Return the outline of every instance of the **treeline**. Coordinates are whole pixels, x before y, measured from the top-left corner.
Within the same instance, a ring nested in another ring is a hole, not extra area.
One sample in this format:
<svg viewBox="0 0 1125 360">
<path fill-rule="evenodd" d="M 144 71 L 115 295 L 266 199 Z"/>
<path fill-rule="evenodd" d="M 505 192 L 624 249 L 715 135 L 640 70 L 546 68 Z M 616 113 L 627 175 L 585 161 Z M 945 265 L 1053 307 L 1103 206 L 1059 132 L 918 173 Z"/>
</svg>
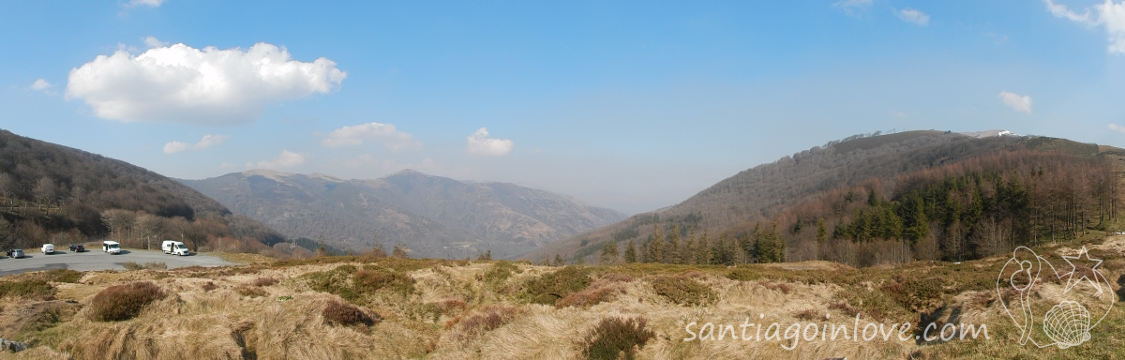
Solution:
<svg viewBox="0 0 1125 360">
<path fill-rule="evenodd" d="M 635 239 L 630 239 L 621 250 L 615 241 L 601 242 L 599 262 L 603 264 L 610 264 L 619 262 L 634 263 L 660 263 L 698 265 L 732 265 L 748 263 L 768 263 L 786 261 L 786 244 L 777 226 L 755 228 L 753 232 L 735 237 L 724 234 L 714 237 L 705 230 L 701 233 L 681 227 L 674 222 L 667 232 L 658 225 L 653 225 L 652 233 L 644 240 L 638 243 Z M 561 258 L 556 254 L 555 265 L 561 264 Z M 541 263 L 552 264 L 545 256 Z M 580 262 L 583 256 L 576 256 Z"/>
<path fill-rule="evenodd" d="M 782 233 L 789 247 L 788 258 L 794 261 L 821 259 L 861 266 L 921 259 L 959 261 L 1004 253 L 1019 245 L 1039 245 L 1046 241 L 1069 241 L 1085 235 L 1090 229 L 1105 230 L 1117 217 L 1122 198 L 1120 187 L 1121 178 L 1110 161 L 1099 157 L 1083 157 L 1057 152 L 1020 150 L 991 154 L 901 175 L 886 184 L 875 178 L 854 186 L 836 189 L 815 200 L 806 202 L 777 215 L 772 221 L 787 230 Z"/>
<path fill-rule="evenodd" d="M 583 245 L 572 259 L 581 262 L 584 257 L 600 252 L 599 261 L 603 263 L 626 262 L 733 265 L 741 263 L 822 260 L 836 261 L 858 267 L 921 260 L 963 261 L 1010 252 L 1016 246 L 1075 240 L 1093 230 L 1106 230 L 1117 219 L 1122 200 L 1121 177 L 1113 163 L 1105 158 L 1024 149 L 991 153 L 927 169 L 909 172 L 885 181 L 873 178 L 823 193 L 786 210 L 769 219 L 752 223 L 752 228 L 733 226 L 716 237 L 694 225 L 700 222 L 693 215 L 690 221 L 651 221 L 651 231 L 643 235 L 636 231 L 620 231 L 605 242 Z"/>
</svg>

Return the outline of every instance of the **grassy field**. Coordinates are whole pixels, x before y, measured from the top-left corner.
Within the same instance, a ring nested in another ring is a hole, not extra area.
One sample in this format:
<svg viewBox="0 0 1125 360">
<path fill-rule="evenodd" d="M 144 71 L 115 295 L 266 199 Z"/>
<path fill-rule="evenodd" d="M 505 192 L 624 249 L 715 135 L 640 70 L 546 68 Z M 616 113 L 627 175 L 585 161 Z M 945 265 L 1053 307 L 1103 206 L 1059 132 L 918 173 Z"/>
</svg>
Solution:
<svg viewBox="0 0 1125 360">
<path fill-rule="evenodd" d="M 255 359 L 399 359 L 581 359 L 585 358 L 694 359 L 762 358 L 937 359 L 957 358 L 1070 359 L 1124 359 L 1125 317 L 1120 307 L 1111 309 L 1083 344 L 1065 349 L 1020 344 L 1020 332 L 1001 304 L 1020 298 L 1010 289 L 995 289 L 1007 257 L 960 263 L 915 263 L 903 266 L 856 269 L 824 261 L 731 267 L 642 264 L 555 267 L 535 266 L 525 262 L 425 260 L 353 257 L 322 257 L 300 261 L 251 261 L 245 266 L 90 272 L 59 270 L 0 277 L 0 338 L 28 342 L 32 349 L 18 353 L 0 352 L 0 359 L 187 359 L 210 358 Z M 1102 262 L 1097 268 L 1112 285 L 1099 299 L 1114 301 L 1125 269 L 1125 236 L 1090 238 L 1086 244 L 1047 245 L 1035 249 L 1039 255 L 1065 264 L 1058 256 L 1075 254 L 1084 245 Z M 985 326 L 988 336 L 923 341 L 919 324 L 933 324 L 939 329 L 947 324 Z M 1042 279 L 1030 296 L 1038 301 L 1033 310 L 1041 315 L 1064 293 L 1065 283 Z M 862 333 L 869 323 L 878 334 L 868 333 L 871 340 L 832 338 L 821 329 Z M 907 321 L 912 328 L 900 332 Z"/>
</svg>

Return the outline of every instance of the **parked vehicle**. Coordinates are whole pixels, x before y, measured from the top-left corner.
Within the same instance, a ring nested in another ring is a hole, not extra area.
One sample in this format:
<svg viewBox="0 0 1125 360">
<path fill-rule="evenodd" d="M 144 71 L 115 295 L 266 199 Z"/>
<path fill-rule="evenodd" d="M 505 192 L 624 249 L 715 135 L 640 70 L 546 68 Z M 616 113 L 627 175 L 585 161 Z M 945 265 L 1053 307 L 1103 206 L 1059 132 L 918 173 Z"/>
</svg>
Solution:
<svg viewBox="0 0 1125 360">
<path fill-rule="evenodd" d="M 115 241 L 103 241 L 103 252 L 111 254 L 120 254 L 121 249 L 119 243 Z"/>
<path fill-rule="evenodd" d="M 25 255 L 22 249 L 11 249 L 6 252 L 6 255 L 11 258 L 23 258 L 26 256 Z"/>
<path fill-rule="evenodd" d="M 45 255 L 50 255 L 54 253 L 54 245 L 52 244 L 43 244 L 41 248 L 41 252 Z"/>
<path fill-rule="evenodd" d="M 184 256 L 188 255 L 189 251 L 184 243 L 178 241 L 168 240 L 164 240 L 162 243 L 162 251 L 166 254 L 170 254 Z"/>
<path fill-rule="evenodd" d="M 71 244 L 70 247 L 70 251 L 78 253 L 82 252 L 86 252 L 85 251 L 84 245 L 80 244 Z"/>
</svg>

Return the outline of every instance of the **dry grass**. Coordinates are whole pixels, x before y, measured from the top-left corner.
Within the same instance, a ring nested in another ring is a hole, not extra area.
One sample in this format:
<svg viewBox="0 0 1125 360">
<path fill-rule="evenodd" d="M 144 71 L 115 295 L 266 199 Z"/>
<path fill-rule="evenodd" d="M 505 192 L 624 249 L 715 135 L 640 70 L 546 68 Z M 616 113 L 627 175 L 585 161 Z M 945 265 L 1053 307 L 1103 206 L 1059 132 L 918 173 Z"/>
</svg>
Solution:
<svg viewBox="0 0 1125 360">
<path fill-rule="evenodd" d="M 467 263 L 353 257 L 236 268 L 84 273 L 80 283 L 48 282 L 58 300 L 30 297 L 9 297 L 0 302 L 0 332 L 38 346 L 18 357 L 92 359 L 119 358 L 153 359 L 216 358 L 400 359 L 405 358 L 452 359 L 568 359 L 594 357 L 591 344 L 598 343 L 598 354 L 626 355 L 634 350 L 637 359 L 830 358 L 1030 358 L 1124 358 L 1117 334 L 1125 330 L 1125 316 L 1116 310 L 1099 327 L 1090 344 L 1062 351 L 1018 346 L 1018 333 L 1002 309 L 993 288 L 999 261 L 988 260 L 957 265 L 913 264 L 897 268 L 861 269 L 833 268 L 823 264 L 790 270 L 782 266 L 698 267 L 651 264 L 625 264 L 616 266 L 555 268 L 513 263 L 511 272 L 501 280 L 496 262 Z M 992 340 L 959 340 L 919 345 L 913 341 L 802 341 L 791 351 L 780 347 L 789 341 L 730 341 L 685 341 L 689 322 L 696 331 L 705 323 L 740 325 L 744 321 L 787 324 L 795 322 L 849 324 L 860 314 L 861 322 L 910 322 L 916 325 L 923 315 L 906 307 L 915 302 L 927 307 L 925 316 L 936 323 L 966 322 L 987 325 Z M 141 307 L 130 320 L 93 321 L 96 293 L 145 280 L 168 294 Z M 333 321 L 325 311 L 335 302 L 360 311 Z M 1059 284 L 1048 283 L 1038 295 L 1049 301 L 1063 295 Z M 356 301 L 340 302 L 342 288 L 357 294 Z M 941 288 L 928 288 L 926 280 L 941 277 Z M 240 291 L 263 291 L 261 296 L 243 296 Z M 256 286 L 260 279 L 278 279 L 269 285 Z M 372 325 L 366 325 L 359 313 L 371 315 Z M 3 277 L 0 283 L 32 278 Z M 82 309 L 71 317 L 61 309 Z M 1108 279 L 1115 281 L 1121 273 L 1113 270 Z M 537 302 L 539 295 L 547 295 L 552 301 Z M 622 324 L 603 326 L 608 319 Z"/>
</svg>

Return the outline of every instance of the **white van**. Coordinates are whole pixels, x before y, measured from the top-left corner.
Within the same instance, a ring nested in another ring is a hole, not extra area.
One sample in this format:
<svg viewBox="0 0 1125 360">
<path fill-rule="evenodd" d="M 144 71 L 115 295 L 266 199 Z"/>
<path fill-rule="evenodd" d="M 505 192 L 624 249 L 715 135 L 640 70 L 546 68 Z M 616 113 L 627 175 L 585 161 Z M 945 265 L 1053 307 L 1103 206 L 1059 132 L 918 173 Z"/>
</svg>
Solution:
<svg viewBox="0 0 1125 360">
<path fill-rule="evenodd" d="M 185 256 L 189 254 L 189 250 L 184 243 L 178 241 L 168 240 L 164 240 L 162 243 L 162 251 L 166 254 L 171 254 L 176 255 Z"/>
<path fill-rule="evenodd" d="M 103 252 L 111 254 L 120 254 L 121 249 L 119 243 L 115 241 L 103 241 Z"/>
<path fill-rule="evenodd" d="M 41 252 L 45 255 L 50 255 L 54 253 L 54 245 L 52 244 L 43 244 L 41 248 Z"/>
</svg>

